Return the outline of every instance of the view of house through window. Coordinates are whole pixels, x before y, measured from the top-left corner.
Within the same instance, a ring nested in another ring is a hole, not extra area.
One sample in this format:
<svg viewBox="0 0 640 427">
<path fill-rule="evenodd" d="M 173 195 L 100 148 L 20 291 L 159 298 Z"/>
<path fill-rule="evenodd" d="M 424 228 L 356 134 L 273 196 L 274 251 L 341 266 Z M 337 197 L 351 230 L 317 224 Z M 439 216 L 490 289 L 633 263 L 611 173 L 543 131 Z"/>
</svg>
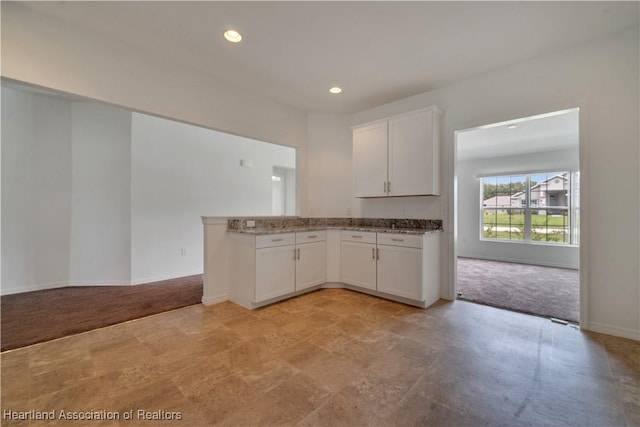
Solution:
<svg viewBox="0 0 640 427">
<path fill-rule="evenodd" d="M 577 244 L 577 210 L 573 202 L 578 199 L 572 194 L 577 190 L 578 174 L 567 171 L 556 172 L 495 176 L 481 178 L 481 240 L 500 240 L 557 244 Z"/>
</svg>

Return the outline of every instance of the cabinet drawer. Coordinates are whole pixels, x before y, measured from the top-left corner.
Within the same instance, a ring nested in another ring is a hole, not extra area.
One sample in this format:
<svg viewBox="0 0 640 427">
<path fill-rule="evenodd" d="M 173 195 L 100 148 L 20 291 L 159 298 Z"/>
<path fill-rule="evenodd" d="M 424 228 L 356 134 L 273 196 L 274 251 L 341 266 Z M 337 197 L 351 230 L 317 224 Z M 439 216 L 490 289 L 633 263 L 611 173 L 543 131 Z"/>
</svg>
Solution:
<svg viewBox="0 0 640 427">
<path fill-rule="evenodd" d="M 377 241 L 378 245 L 382 245 L 397 246 L 417 248 L 422 248 L 422 235 L 393 234 L 395 233 L 378 233 Z"/>
<path fill-rule="evenodd" d="M 295 240 L 296 244 L 307 243 L 319 241 L 326 241 L 326 231 L 322 230 L 320 231 L 298 232 L 295 236 Z"/>
<path fill-rule="evenodd" d="M 256 248 L 261 248 L 282 246 L 287 245 L 295 245 L 295 233 L 283 233 L 281 234 L 260 235 L 256 237 Z"/>
<path fill-rule="evenodd" d="M 342 230 L 341 233 L 341 241 L 349 241 L 376 244 L 376 232 L 362 232 L 358 231 Z"/>
</svg>

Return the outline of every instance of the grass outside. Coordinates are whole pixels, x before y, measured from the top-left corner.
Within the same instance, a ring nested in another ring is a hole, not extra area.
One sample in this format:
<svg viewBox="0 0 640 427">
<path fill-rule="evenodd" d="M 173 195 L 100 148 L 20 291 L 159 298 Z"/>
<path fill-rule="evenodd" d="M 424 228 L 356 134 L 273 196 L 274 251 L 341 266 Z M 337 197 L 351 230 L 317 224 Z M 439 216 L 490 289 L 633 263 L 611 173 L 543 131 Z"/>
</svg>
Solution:
<svg viewBox="0 0 640 427">
<path fill-rule="evenodd" d="M 520 226 L 524 227 L 524 214 L 522 213 L 511 215 L 507 213 L 499 213 L 485 212 L 484 217 L 484 224 L 488 226 Z M 532 228 L 543 228 L 545 227 L 563 229 L 568 226 L 568 217 L 560 215 L 539 215 L 531 214 Z"/>
<path fill-rule="evenodd" d="M 515 214 L 486 212 L 484 216 L 483 238 L 506 240 L 519 241 L 524 241 L 524 213 Z M 561 243 L 569 243 L 568 218 L 564 216 L 531 215 L 532 227 L 532 240 L 537 241 L 543 241 Z"/>
</svg>

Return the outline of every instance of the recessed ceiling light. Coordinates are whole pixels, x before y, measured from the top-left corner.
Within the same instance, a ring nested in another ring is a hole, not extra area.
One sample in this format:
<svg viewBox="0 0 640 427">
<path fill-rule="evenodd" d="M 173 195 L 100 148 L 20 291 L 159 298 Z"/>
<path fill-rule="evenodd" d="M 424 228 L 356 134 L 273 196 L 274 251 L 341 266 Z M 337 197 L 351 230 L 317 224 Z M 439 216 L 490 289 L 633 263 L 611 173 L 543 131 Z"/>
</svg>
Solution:
<svg viewBox="0 0 640 427">
<path fill-rule="evenodd" d="M 236 43 L 240 42 L 242 40 L 242 36 L 238 31 L 232 30 L 228 30 L 223 33 L 225 39 L 231 42 Z"/>
<path fill-rule="evenodd" d="M 509 129 L 513 129 L 517 128 L 517 125 L 510 125 L 506 127 Z"/>
<path fill-rule="evenodd" d="M 342 89 L 339 87 L 336 86 L 329 89 L 329 92 L 333 94 L 338 94 L 342 92 Z"/>
</svg>

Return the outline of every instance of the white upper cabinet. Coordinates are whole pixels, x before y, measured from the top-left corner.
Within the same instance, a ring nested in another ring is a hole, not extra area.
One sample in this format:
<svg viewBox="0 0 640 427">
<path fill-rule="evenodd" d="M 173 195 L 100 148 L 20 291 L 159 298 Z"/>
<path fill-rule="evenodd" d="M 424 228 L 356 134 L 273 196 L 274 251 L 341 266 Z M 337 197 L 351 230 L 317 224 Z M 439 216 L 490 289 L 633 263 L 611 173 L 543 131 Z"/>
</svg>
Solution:
<svg viewBox="0 0 640 427">
<path fill-rule="evenodd" d="M 373 123 L 355 127 L 353 133 L 354 197 L 374 197 L 438 195 L 440 191 L 439 184 L 439 124 L 441 112 L 436 106 L 393 117 Z"/>
<path fill-rule="evenodd" d="M 353 129 L 353 150 L 354 194 L 358 197 L 373 197 L 386 196 L 386 185 L 388 178 L 387 174 L 388 144 L 388 132 L 387 121 Z"/>
</svg>

